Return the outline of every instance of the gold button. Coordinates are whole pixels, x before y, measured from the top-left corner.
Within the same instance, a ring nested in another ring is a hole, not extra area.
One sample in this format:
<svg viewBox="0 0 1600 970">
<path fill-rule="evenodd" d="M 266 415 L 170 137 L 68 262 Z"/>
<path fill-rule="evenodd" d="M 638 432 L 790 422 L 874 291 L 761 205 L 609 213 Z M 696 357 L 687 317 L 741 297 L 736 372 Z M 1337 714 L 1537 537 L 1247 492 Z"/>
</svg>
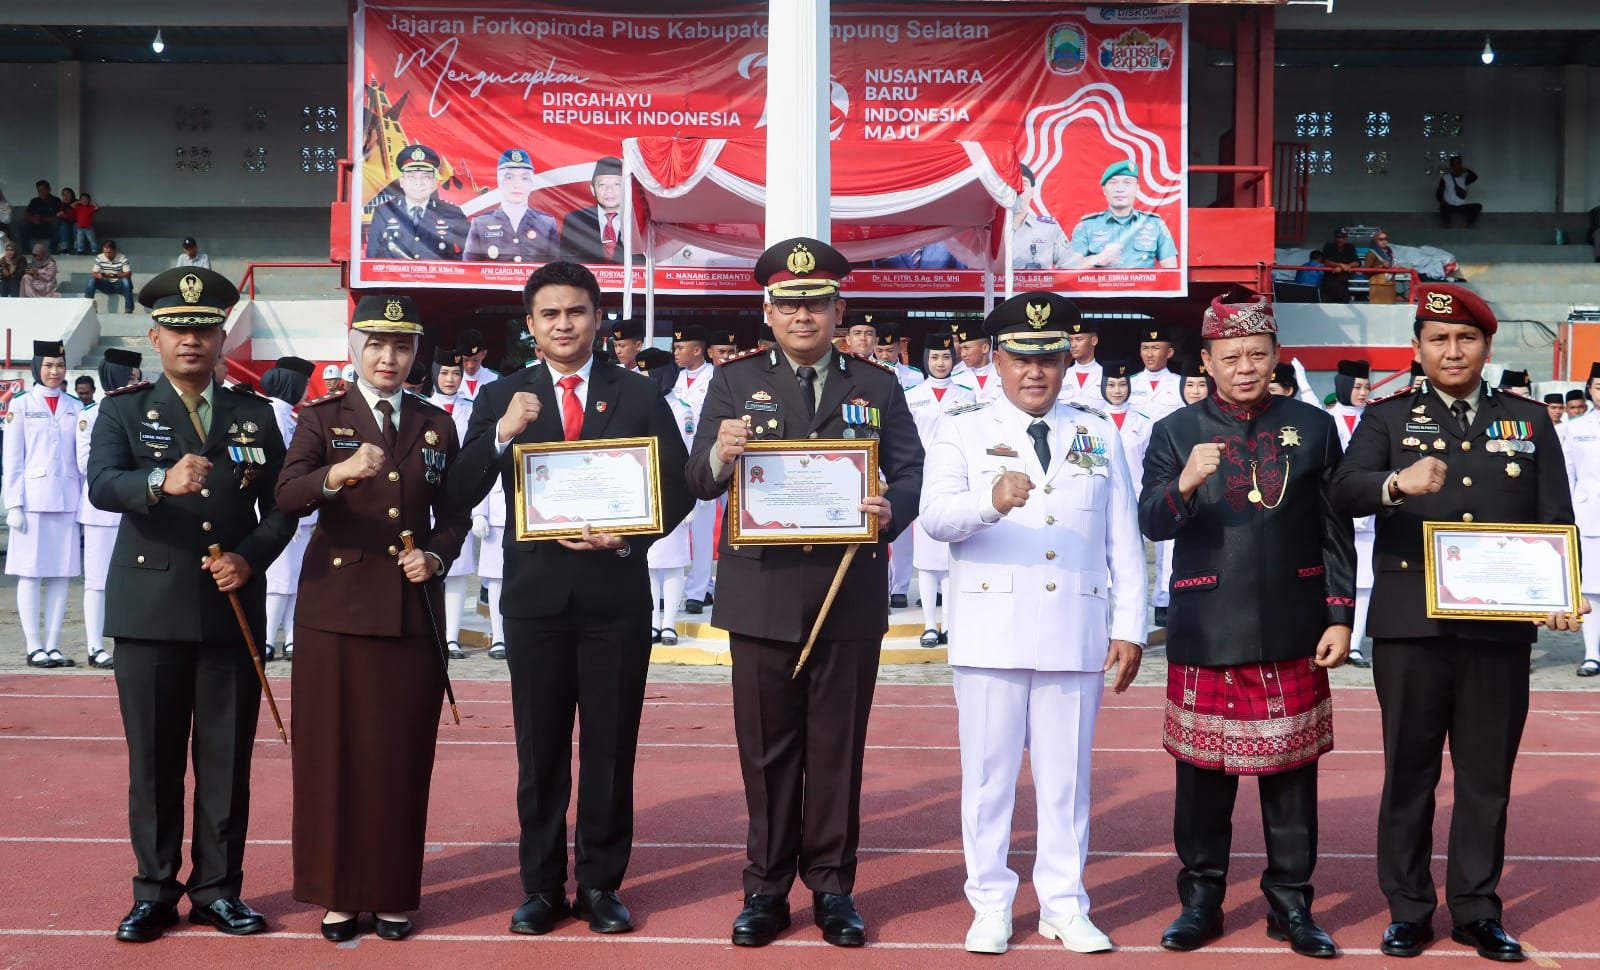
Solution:
<svg viewBox="0 0 1600 970">
<path fill-rule="evenodd" d="M 206 532 L 211 532 L 213 527 L 211 522 L 207 521 L 202 523 L 202 530 Z"/>
<path fill-rule="evenodd" d="M 1045 552 L 1045 558 L 1048 560 L 1052 560 L 1056 558 L 1056 553 L 1052 550 Z"/>
<path fill-rule="evenodd" d="M 397 519 L 400 514 L 398 508 L 392 507 L 388 510 L 388 517 L 392 519 Z"/>
<path fill-rule="evenodd" d="M 802 550 L 804 553 L 808 553 L 812 551 L 813 547 L 811 544 L 806 544 L 802 546 Z"/>
<path fill-rule="evenodd" d="M 1401 569 L 1405 569 L 1409 568 L 1409 563 L 1406 561 L 1401 561 L 1399 565 Z"/>
<path fill-rule="evenodd" d="M 1045 494 L 1052 494 L 1054 490 L 1052 485 L 1045 485 L 1044 490 Z"/>
<path fill-rule="evenodd" d="M 989 589 L 989 585 L 986 581 L 981 584 L 981 589 L 985 591 Z"/>
<path fill-rule="evenodd" d="M 1463 513 L 1462 517 L 1462 521 L 1469 523 L 1474 522 L 1474 517 L 1472 513 Z"/>
<path fill-rule="evenodd" d="M 1055 525 L 1056 519 L 1052 516 L 1047 516 L 1045 521 L 1046 525 Z"/>
<path fill-rule="evenodd" d="M 388 473 L 388 480 L 392 482 L 398 481 L 400 477 L 398 471 L 392 470 Z"/>
<path fill-rule="evenodd" d="M 202 498 L 210 498 L 210 492 L 208 488 L 202 488 L 200 492 Z"/>
<path fill-rule="evenodd" d="M 145 563 L 146 559 L 144 555 L 140 555 L 136 558 L 137 563 L 141 564 Z"/>
<path fill-rule="evenodd" d="M 390 556 L 398 556 L 398 549 L 395 545 L 391 545 L 387 547 L 387 554 Z"/>
<path fill-rule="evenodd" d="M 1471 441 L 1462 441 L 1460 447 L 1463 452 L 1471 450 Z"/>
<path fill-rule="evenodd" d="M 1056 584 L 1053 582 L 1048 582 L 1045 587 L 1047 591 L 1053 592 L 1056 588 Z"/>
<path fill-rule="evenodd" d="M 1468 487 L 1472 487 L 1472 480 L 1469 475 L 1462 478 L 1462 482 L 1463 486 Z"/>
<path fill-rule="evenodd" d="M 342 567 L 343 561 L 341 557 L 335 557 L 332 561 L 332 565 L 336 568 Z"/>
</svg>

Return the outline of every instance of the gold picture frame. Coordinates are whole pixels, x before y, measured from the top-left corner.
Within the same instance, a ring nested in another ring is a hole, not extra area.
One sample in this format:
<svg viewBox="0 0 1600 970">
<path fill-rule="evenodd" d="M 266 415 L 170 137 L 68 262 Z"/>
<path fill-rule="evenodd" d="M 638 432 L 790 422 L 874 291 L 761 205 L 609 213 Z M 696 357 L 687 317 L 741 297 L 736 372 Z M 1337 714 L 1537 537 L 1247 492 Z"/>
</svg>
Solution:
<svg viewBox="0 0 1600 970">
<path fill-rule="evenodd" d="M 513 445 L 515 536 L 519 542 L 580 537 L 586 523 L 592 531 L 620 535 L 663 533 L 658 440 L 650 437 L 528 443 Z M 644 474 L 643 483 L 630 478 L 635 467 Z M 614 464 L 618 459 L 632 459 L 637 465 Z M 544 512 L 538 507 L 541 496 L 547 500 Z M 596 459 L 605 459 L 598 467 Z"/>
<path fill-rule="evenodd" d="M 1551 612 L 1580 613 L 1582 601 L 1578 560 L 1579 540 L 1576 525 L 1504 523 L 1423 522 L 1423 530 L 1427 617 L 1431 619 L 1472 620 L 1544 620 Z"/>
<path fill-rule="evenodd" d="M 880 494 L 878 440 L 874 438 L 854 439 L 780 439 L 748 442 L 735 468 L 729 491 L 727 528 L 729 545 L 797 545 L 859 543 L 875 543 L 878 538 L 878 516 L 858 511 L 862 498 Z M 759 520 L 749 506 L 761 506 L 770 497 L 786 494 L 778 485 L 789 479 L 789 468 L 815 486 L 821 485 L 821 500 L 815 508 L 793 506 L 805 521 Z M 818 458 L 830 461 L 848 460 L 852 466 L 851 483 L 859 479 L 859 490 L 848 493 L 854 500 L 844 512 L 846 487 L 821 481 L 820 471 L 810 468 L 810 462 Z M 771 496 L 760 496 L 754 484 L 773 486 Z M 837 529 L 824 522 L 838 521 Z M 773 470 L 784 477 L 774 479 Z"/>
</svg>

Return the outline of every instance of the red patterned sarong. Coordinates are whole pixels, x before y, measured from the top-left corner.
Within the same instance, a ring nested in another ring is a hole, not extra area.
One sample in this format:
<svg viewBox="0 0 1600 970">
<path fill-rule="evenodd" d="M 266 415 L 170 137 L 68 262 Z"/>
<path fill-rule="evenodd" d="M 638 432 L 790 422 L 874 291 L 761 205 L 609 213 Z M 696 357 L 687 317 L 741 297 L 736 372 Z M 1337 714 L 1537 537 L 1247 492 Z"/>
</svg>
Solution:
<svg viewBox="0 0 1600 970">
<path fill-rule="evenodd" d="M 1308 659 L 1217 667 L 1203 667 L 1174 664 L 1169 666 L 1163 745 L 1176 758 L 1202 768 L 1247 775 L 1275 774 L 1311 763 L 1333 748 L 1332 704 L 1327 672 Z"/>
</svg>

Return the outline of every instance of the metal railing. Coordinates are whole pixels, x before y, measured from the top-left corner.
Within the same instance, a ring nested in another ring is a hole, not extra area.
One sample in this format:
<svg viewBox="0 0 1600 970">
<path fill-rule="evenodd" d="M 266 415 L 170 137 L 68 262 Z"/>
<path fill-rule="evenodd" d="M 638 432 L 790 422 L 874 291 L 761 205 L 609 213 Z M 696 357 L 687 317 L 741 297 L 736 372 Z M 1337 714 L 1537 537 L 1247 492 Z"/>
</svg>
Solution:
<svg viewBox="0 0 1600 970">
<path fill-rule="evenodd" d="M 1249 208 L 1260 208 L 1270 206 L 1273 199 L 1272 190 L 1271 167 L 1263 165 L 1241 165 L 1193 164 L 1188 169 L 1191 174 L 1227 174 L 1251 176 L 1242 180 L 1238 188 L 1256 187 L 1256 204 Z"/>
</svg>

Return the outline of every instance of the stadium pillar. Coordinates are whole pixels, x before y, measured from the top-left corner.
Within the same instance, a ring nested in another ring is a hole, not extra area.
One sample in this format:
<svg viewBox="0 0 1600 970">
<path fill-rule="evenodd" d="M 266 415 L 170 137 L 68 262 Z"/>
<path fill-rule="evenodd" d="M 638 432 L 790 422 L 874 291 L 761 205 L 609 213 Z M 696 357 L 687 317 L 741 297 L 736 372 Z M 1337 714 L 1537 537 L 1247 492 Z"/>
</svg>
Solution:
<svg viewBox="0 0 1600 970">
<path fill-rule="evenodd" d="M 767 186 L 765 240 L 767 246 L 799 234 L 832 241 L 829 208 L 831 189 L 829 129 L 831 72 L 829 0 L 772 0 L 769 7 L 766 121 L 766 182 Z"/>
</svg>

